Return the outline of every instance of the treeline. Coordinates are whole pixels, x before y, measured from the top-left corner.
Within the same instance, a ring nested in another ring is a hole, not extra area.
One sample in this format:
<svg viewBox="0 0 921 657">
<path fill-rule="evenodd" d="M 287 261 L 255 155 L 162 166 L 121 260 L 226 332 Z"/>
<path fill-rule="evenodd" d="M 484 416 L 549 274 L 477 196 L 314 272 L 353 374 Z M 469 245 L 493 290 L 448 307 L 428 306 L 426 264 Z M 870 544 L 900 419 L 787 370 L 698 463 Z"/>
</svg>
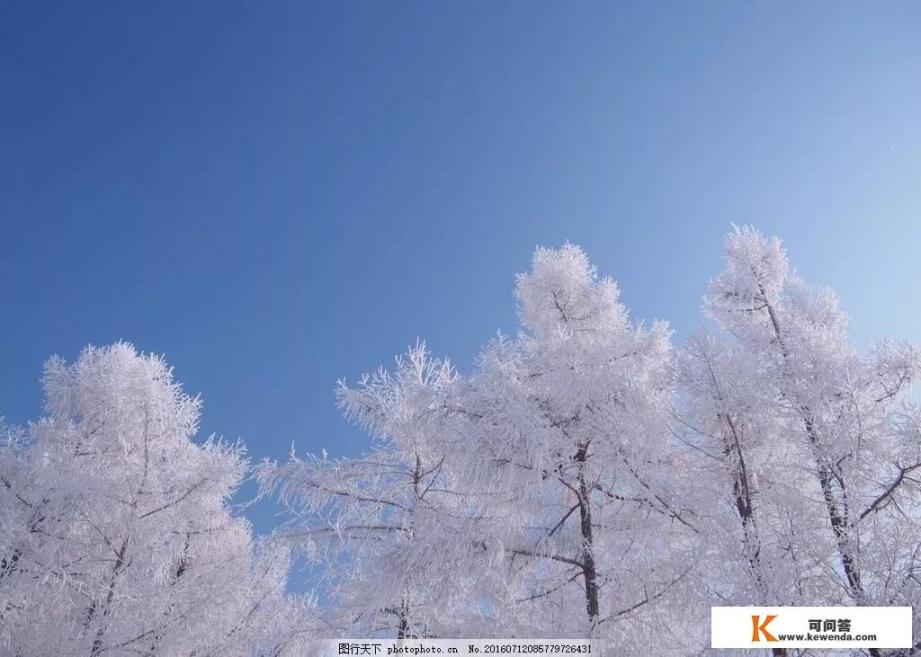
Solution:
<svg viewBox="0 0 921 657">
<path fill-rule="evenodd" d="M 194 441 L 200 403 L 182 392 L 164 362 L 124 344 L 84 351 L 73 366 L 54 359 L 45 368 L 47 416 L 23 429 L 9 429 L 0 460 L 0 651 L 15 655 L 303 655 L 322 637 L 591 637 L 608 640 L 617 654 L 708 654 L 711 605 L 921 605 L 921 413 L 909 393 L 921 363 L 917 348 L 882 341 L 863 353 L 850 344 L 845 317 L 833 292 L 808 286 L 792 271 L 779 241 L 742 228 L 726 236 L 724 271 L 710 283 L 703 306 L 709 327 L 675 348 L 668 325 L 631 322 L 614 280 L 599 277 L 578 246 L 536 250 L 531 271 L 516 278 L 521 330 L 490 341 L 467 377 L 419 344 L 386 369 L 338 387 L 338 402 L 348 418 L 369 431 L 373 443 L 361 458 L 330 459 L 324 453 L 250 467 L 239 445 Z M 273 536 L 258 539 L 227 502 L 250 474 L 290 515 Z M 319 601 L 285 595 L 290 560 L 295 554 L 310 560 Z M 911 650 L 869 652 L 892 657 L 921 653 L 921 642 Z"/>
</svg>

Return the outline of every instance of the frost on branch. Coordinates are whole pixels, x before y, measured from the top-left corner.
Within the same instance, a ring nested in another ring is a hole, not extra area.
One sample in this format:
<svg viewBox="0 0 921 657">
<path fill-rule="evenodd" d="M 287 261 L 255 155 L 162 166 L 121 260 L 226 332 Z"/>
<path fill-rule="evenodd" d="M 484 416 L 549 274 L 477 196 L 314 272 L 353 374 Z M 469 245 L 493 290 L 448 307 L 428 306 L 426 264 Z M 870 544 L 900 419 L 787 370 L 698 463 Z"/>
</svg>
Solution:
<svg viewBox="0 0 921 657">
<path fill-rule="evenodd" d="M 726 240 L 726 269 L 710 286 L 704 309 L 724 331 L 697 334 L 674 356 L 667 325 L 631 323 L 613 280 L 600 278 L 578 246 L 536 250 L 531 271 L 516 278 L 522 328 L 516 338 L 500 336 L 485 347 L 471 376 L 463 377 L 419 346 L 398 360 L 394 372 L 380 370 L 353 387 L 339 385 L 339 402 L 347 417 L 374 436 L 373 448 L 362 458 L 337 460 L 310 456 L 260 470 L 264 489 L 275 491 L 293 515 L 282 535 L 321 566 L 330 595 L 331 625 L 345 635 L 372 631 L 395 636 L 590 636 L 610 639 L 623 650 L 641 654 L 665 622 L 675 628 L 670 651 L 695 655 L 707 644 L 705 610 L 713 604 L 916 604 L 919 545 L 915 520 L 919 489 L 919 413 L 906 396 L 920 365 L 916 348 L 882 343 L 863 355 L 847 339 L 847 319 L 832 291 L 809 287 L 791 268 L 781 243 L 746 227 L 733 231 Z"/>
<path fill-rule="evenodd" d="M 336 395 L 347 418 L 371 432 L 376 439 L 373 448 L 361 458 L 335 460 L 311 455 L 280 465 L 265 462 L 257 474 L 264 491 L 274 491 L 292 516 L 277 538 L 289 540 L 322 569 L 322 587 L 329 592 L 328 622 L 332 632 L 349 636 L 477 636 L 483 622 L 477 594 L 485 579 L 472 559 L 482 560 L 487 550 L 476 538 L 479 519 L 459 485 L 454 470 L 463 450 L 455 419 L 457 375 L 449 362 L 432 358 L 424 344 L 418 344 L 397 359 L 394 374 L 382 369 L 364 377 L 354 389 L 341 381 Z"/>
<path fill-rule="evenodd" d="M 791 560 L 797 554 L 801 573 L 794 579 L 799 591 L 826 604 L 917 604 L 921 593 L 916 575 L 921 549 L 917 523 L 921 461 L 918 439 L 918 411 L 906 395 L 919 370 L 918 350 L 911 345 L 893 346 L 883 341 L 868 353 L 859 353 L 847 336 L 847 320 L 833 291 L 810 287 L 791 271 L 779 240 L 765 238 L 752 228 L 734 230 L 726 239 L 726 269 L 711 283 L 706 306 L 710 315 L 734 337 L 733 356 L 749 391 L 747 414 L 769 429 L 770 452 L 755 460 L 772 460 L 770 485 L 779 492 L 776 503 L 761 502 L 767 523 L 780 523 L 783 517 L 770 518 L 782 505 L 795 506 L 807 525 L 792 532 L 775 524 L 772 529 Z"/>
<path fill-rule="evenodd" d="M 0 494 L 0 646 L 10 655 L 170 655 L 214 653 L 247 656 L 260 649 L 282 650 L 309 626 L 311 604 L 284 596 L 288 559 L 285 549 L 255 545 L 248 522 L 231 513 L 227 503 L 247 472 L 243 446 L 210 439 L 200 446 L 191 441 L 198 427 L 200 400 L 185 395 L 162 358 L 137 353 L 131 345 L 120 343 L 104 348 L 86 348 L 72 366 L 55 357 L 46 364 L 44 383 L 48 416 L 26 428 L 24 444 L 3 452 Z"/>
<path fill-rule="evenodd" d="M 882 341 L 861 350 L 849 339 L 847 317 L 833 291 L 810 286 L 795 273 L 779 240 L 742 227 L 726 237 L 725 267 L 708 288 L 703 310 L 714 323 L 674 350 L 667 324 L 632 322 L 612 279 L 600 277 L 578 246 L 536 250 L 530 270 L 515 281 L 521 326 L 514 338 L 501 335 L 485 346 L 468 376 L 418 344 L 386 368 L 337 387 L 337 402 L 346 418 L 369 433 L 369 447 L 362 456 L 293 455 L 283 464 L 264 462 L 255 471 L 262 493 L 278 499 L 288 516 L 273 536 L 254 541 L 249 525 L 229 509 L 229 500 L 250 471 L 242 446 L 212 439 L 194 443 L 201 403 L 182 392 L 163 360 L 121 344 L 85 351 L 73 365 L 52 358 L 45 371 L 47 417 L 23 429 L 4 428 L 0 452 L 0 653 L 15 655 L 309 655 L 318 637 L 591 637 L 606 640 L 619 654 L 708 655 L 707 612 L 712 605 L 921 605 L 921 411 L 909 395 L 921 363 L 918 347 Z M 283 593 L 291 554 L 310 560 L 318 603 Z M 869 651 L 872 657 L 904 657 L 921 652 L 921 644 L 902 652 Z M 773 657 L 794 657 L 781 648 Z"/>
<path fill-rule="evenodd" d="M 467 464 L 481 487 L 491 492 L 492 540 L 504 546 L 506 591 L 495 603 L 496 612 L 515 633 L 531 636 L 608 636 L 639 650 L 649 636 L 639 616 L 654 613 L 688 575 L 695 529 L 693 519 L 671 489 L 673 451 L 669 443 L 667 413 L 673 386 L 669 332 L 665 323 L 654 323 L 650 329 L 630 323 L 612 279 L 600 279 L 579 248 L 569 244 L 558 250 L 538 248 L 529 273 L 518 276 L 516 295 L 521 305 L 522 332 L 514 342 L 501 337 L 485 349 L 476 372 L 466 386 L 463 404 L 477 447 Z"/>
</svg>

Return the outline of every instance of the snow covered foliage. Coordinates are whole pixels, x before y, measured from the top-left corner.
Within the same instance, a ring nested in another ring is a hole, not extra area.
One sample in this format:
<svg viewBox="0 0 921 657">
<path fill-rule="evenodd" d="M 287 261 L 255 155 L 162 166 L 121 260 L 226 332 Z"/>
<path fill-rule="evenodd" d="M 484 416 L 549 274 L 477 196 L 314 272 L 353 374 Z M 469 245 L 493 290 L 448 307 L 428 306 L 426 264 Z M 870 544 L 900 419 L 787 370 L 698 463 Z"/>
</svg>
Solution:
<svg viewBox="0 0 921 657">
<path fill-rule="evenodd" d="M 257 474 L 265 491 L 276 490 L 281 500 L 294 514 L 281 533 L 322 569 L 331 598 L 329 627 L 342 636 L 465 636 L 479 612 L 477 584 L 481 582 L 470 559 L 484 550 L 473 540 L 479 519 L 471 513 L 467 496 L 461 492 L 455 472 L 456 458 L 469 458 L 458 446 L 457 422 L 452 420 L 458 378 L 450 362 L 433 358 L 422 343 L 397 359 L 395 374 L 382 370 L 364 377 L 354 389 L 341 381 L 337 391 L 339 404 L 349 419 L 370 431 L 376 440 L 373 449 L 362 458 L 334 460 L 309 456 L 302 460 L 294 456 L 280 467 L 266 462 Z"/>
<path fill-rule="evenodd" d="M 917 349 L 882 342 L 863 355 L 847 339 L 847 321 L 833 293 L 809 287 L 792 271 L 781 243 L 746 227 L 726 237 L 726 270 L 711 283 L 704 307 L 715 326 L 694 336 L 676 352 L 666 323 L 633 323 L 612 279 L 599 277 L 583 252 L 573 245 L 535 251 L 531 270 L 516 279 L 521 328 L 516 337 L 499 336 L 484 348 L 473 371 L 463 378 L 445 361 L 433 359 L 421 345 L 399 359 L 394 374 L 381 370 L 355 387 L 339 386 L 339 399 L 346 416 L 373 434 L 373 449 L 358 459 L 311 458 L 261 466 L 263 490 L 275 491 L 293 515 L 280 535 L 323 566 L 333 625 L 343 634 L 375 632 L 397 636 L 595 637 L 608 640 L 626 654 L 643 654 L 652 641 L 674 655 L 707 652 L 707 614 L 711 604 L 918 605 L 921 537 L 917 524 L 921 468 L 920 413 L 906 395 L 921 363 Z"/>
<path fill-rule="evenodd" d="M 810 288 L 790 270 L 778 239 L 767 240 L 752 229 L 740 229 L 726 238 L 727 268 L 711 285 L 706 310 L 738 339 L 741 363 L 745 363 L 762 399 L 760 414 L 779 424 L 774 449 L 788 449 L 788 465 L 805 464 L 810 476 L 796 488 L 803 494 L 819 501 L 814 505 L 825 517 L 822 524 L 836 554 L 841 595 L 857 603 L 891 604 L 892 596 L 905 595 L 913 586 L 902 578 L 892 581 L 891 567 L 902 562 L 905 574 L 912 571 L 905 561 L 921 544 L 905 545 L 907 554 L 895 555 L 886 533 L 909 520 L 903 516 L 916 504 L 918 488 L 912 481 L 921 471 L 921 454 L 915 410 L 905 404 L 908 385 L 918 374 L 921 356 L 914 347 L 880 343 L 869 354 L 860 354 L 847 339 L 847 319 L 832 291 Z"/>
<path fill-rule="evenodd" d="M 639 647 L 656 632 L 644 619 L 666 612 L 663 604 L 689 574 L 696 544 L 693 516 L 670 486 L 680 454 L 672 443 L 669 422 L 675 375 L 667 325 L 659 322 L 648 328 L 630 322 L 613 280 L 600 278 L 579 248 L 569 244 L 558 250 L 538 249 L 530 273 L 519 276 L 516 290 L 523 326 L 518 339 L 499 338 L 486 347 L 472 376 L 461 379 L 447 363 L 431 359 L 422 346 L 397 361 L 396 374 L 381 371 L 352 388 L 340 386 L 339 398 L 346 415 L 376 436 L 375 447 L 364 457 L 330 462 L 315 457 L 262 467 L 264 489 L 276 490 L 293 515 L 284 535 L 326 567 L 338 625 L 346 634 L 360 627 L 405 636 L 611 636 Z"/>
<path fill-rule="evenodd" d="M 183 393 L 162 358 L 137 353 L 131 345 L 119 343 L 107 348 L 87 348 L 72 366 L 55 357 L 46 364 L 44 379 L 47 416 L 7 443 L 0 458 L 0 653 L 13 656 L 46 655 L 231 655 L 276 654 L 309 625 L 310 604 L 284 596 L 289 557 L 284 547 L 255 542 L 247 522 L 232 512 L 226 503 L 246 475 L 247 463 L 241 446 L 210 439 L 199 445 L 191 441 L 198 427 L 200 401 Z"/>
<path fill-rule="evenodd" d="M 86 349 L 72 366 L 53 358 L 44 371 L 47 416 L 23 429 L 3 428 L 0 449 L 0 655 L 308 656 L 320 637 L 590 637 L 604 640 L 620 654 L 709 655 L 708 612 L 712 605 L 921 605 L 921 411 L 909 394 L 921 367 L 918 348 L 882 341 L 863 351 L 849 340 L 847 319 L 834 293 L 807 285 L 795 272 L 780 241 L 743 227 L 726 236 L 724 269 L 710 284 L 703 305 L 708 325 L 675 349 L 667 324 L 632 321 L 613 279 L 601 277 L 578 246 L 536 250 L 530 269 L 515 280 L 520 326 L 515 337 L 500 335 L 486 345 L 465 377 L 419 342 L 386 368 L 337 387 L 338 404 L 347 419 L 370 434 L 369 448 L 361 456 L 293 455 L 282 464 L 264 460 L 254 471 L 262 494 L 276 499 L 289 515 L 273 536 L 257 539 L 228 501 L 251 471 L 242 446 L 211 439 L 194 443 L 201 403 L 182 392 L 162 358 L 137 353 L 129 344 Z M 320 604 L 284 593 L 290 560 L 297 555 L 310 561 Z M 921 643 L 906 651 L 869 650 L 871 657 L 921 655 Z"/>
<path fill-rule="evenodd" d="M 882 343 L 862 354 L 847 339 L 847 319 L 831 290 L 811 288 L 792 270 L 778 238 L 768 239 L 749 227 L 730 232 L 725 245 L 726 267 L 710 285 L 704 308 L 728 335 L 719 339 L 704 335 L 690 341 L 684 353 L 684 378 L 688 415 L 685 427 L 701 458 L 701 465 L 710 472 L 705 485 L 723 484 L 721 498 L 735 509 L 736 523 L 724 512 L 713 532 L 739 538 L 720 551 L 722 561 L 732 563 L 739 578 L 710 581 L 737 605 L 755 601 L 807 605 L 919 605 L 921 534 L 918 527 L 921 465 L 921 427 L 918 410 L 908 397 L 909 383 L 918 376 L 921 355 L 914 346 Z M 717 504 L 709 515 L 720 518 Z"/>
<path fill-rule="evenodd" d="M 614 636 L 624 645 L 640 646 L 648 637 L 648 625 L 633 622 L 641 610 L 650 617 L 658 613 L 661 601 L 688 574 L 695 531 L 693 518 L 672 489 L 676 452 L 670 442 L 668 424 L 673 382 L 669 330 L 663 322 L 645 328 L 630 321 L 614 280 L 599 277 L 580 248 L 569 244 L 558 250 L 538 248 L 529 273 L 518 276 L 516 291 L 523 326 L 517 340 L 499 338 L 485 349 L 474 376 L 467 382 L 465 400 L 479 458 L 469 461 L 479 487 L 496 492 L 494 534 L 506 550 L 507 595 L 496 605 L 510 630 L 528 636 Z"/>
</svg>

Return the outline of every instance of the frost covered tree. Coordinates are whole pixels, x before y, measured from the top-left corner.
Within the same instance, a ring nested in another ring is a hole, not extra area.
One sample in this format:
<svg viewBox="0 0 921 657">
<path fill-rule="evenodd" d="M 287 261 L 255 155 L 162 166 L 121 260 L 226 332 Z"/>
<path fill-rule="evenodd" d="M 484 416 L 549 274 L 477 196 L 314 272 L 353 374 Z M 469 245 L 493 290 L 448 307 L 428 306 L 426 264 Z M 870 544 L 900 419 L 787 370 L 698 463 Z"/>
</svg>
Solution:
<svg viewBox="0 0 921 657">
<path fill-rule="evenodd" d="M 494 539 L 504 546 L 507 592 L 494 609 L 505 627 L 517 636 L 613 637 L 620 646 L 640 649 L 655 631 L 647 622 L 635 622 L 638 616 L 655 617 L 670 592 L 689 572 L 696 530 L 693 519 L 669 486 L 675 465 L 668 427 L 668 412 L 673 391 L 672 356 L 667 325 L 658 322 L 647 328 L 630 321 L 614 280 L 599 277 L 581 249 L 569 243 L 560 249 L 537 249 L 530 272 L 518 276 L 516 290 L 523 329 L 515 340 L 499 337 L 482 354 L 477 371 L 466 386 L 462 404 L 477 446 L 467 463 L 479 488 L 492 491 L 496 500 L 491 514 Z"/>
<path fill-rule="evenodd" d="M 419 344 L 386 369 L 337 386 L 337 402 L 348 419 L 372 435 L 371 447 L 360 457 L 331 459 L 325 453 L 260 464 L 255 472 L 262 494 L 277 497 L 290 516 L 274 536 L 260 541 L 228 502 L 250 471 L 242 446 L 212 439 L 195 443 L 201 402 L 184 394 L 164 361 L 123 344 L 85 350 L 72 366 L 53 358 L 44 369 L 47 417 L 22 429 L 2 428 L 0 450 L 0 654 L 173 657 L 309 655 L 320 637 L 589 637 L 605 640 L 620 653 L 707 654 L 706 613 L 710 605 L 921 605 L 921 411 L 908 394 L 921 365 L 917 348 L 883 342 L 861 352 L 848 339 L 846 318 L 832 292 L 808 286 L 791 270 L 781 243 L 747 228 L 734 230 L 726 239 L 726 269 L 710 284 L 704 307 L 719 329 L 697 334 L 675 354 L 667 325 L 632 322 L 613 279 L 601 278 L 578 246 L 536 250 L 530 270 L 515 281 L 521 330 L 489 342 L 467 378 Z M 324 601 L 320 608 L 284 593 L 291 552 L 311 560 Z M 872 657 L 921 655 L 921 643 L 906 651 L 870 651 Z"/>
<path fill-rule="evenodd" d="M 382 370 L 352 388 L 340 384 L 337 397 L 347 416 L 376 436 L 374 448 L 361 458 L 329 461 L 325 455 L 264 465 L 259 474 L 265 492 L 274 491 L 293 515 L 280 537 L 290 540 L 322 566 L 334 609 L 335 626 L 347 634 L 387 633 L 393 636 L 451 636 L 610 637 L 639 650 L 661 631 L 649 619 L 666 617 L 693 563 L 697 537 L 694 518 L 672 485 L 680 453 L 671 440 L 669 418 L 674 381 L 668 326 L 659 322 L 648 328 L 630 322 L 614 281 L 599 278 L 579 248 L 570 246 L 537 250 L 531 273 L 519 276 L 517 286 L 523 326 L 518 339 L 498 338 L 483 353 L 473 375 L 460 379 L 447 362 L 432 359 L 421 346 L 399 360 L 394 375 Z M 700 641 L 668 620 L 678 644 L 699 647 Z"/>
<path fill-rule="evenodd" d="M 780 462 L 771 475 L 798 507 L 814 530 L 801 526 L 798 545 L 790 546 L 825 576 L 813 585 L 812 596 L 829 604 L 918 605 L 921 540 L 918 523 L 921 464 L 921 416 L 906 395 L 921 363 L 917 348 L 880 342 L 867 353 L 859 353 L 847 338 L 847 319 L 832 291 L 809 287 L 791 270 L 779 239 L 767 239 L 751 228 L 735 229 L 726 239 L 726 268 L 710 285 L 705 309 L 733 338 L 732 365 L 748 389 L 761 425 L 773 423 L 771 452 Z"/>
<path fill-rule="evenodd" d="M 784 428 L 767 412 L 758 379 L 746 365 L 748 359 L 736 344 L 703 331 L 689 340 L 680 354 L 680 401 L 676 433 L 689 448 L 686 459 L 694 476 L 685 482 L 685 496 L 692 501 L 707 545 L 696 576 L 700 598 L 693 603 L 704 623 L 709 605 L 768 605 L 772 606 L 821 604 L 824 573 L 809 552 L 815 516 L 799 496 L 791 496 L 788 488 L 805 486 L 801 469 L 788 461 L 778 434 Z M 773 648 L 772 654 L 779 657 L 789 654 L 784 648 Z"/>
<path fill-rule="evenodd" d="M 120 343 L 104 348 L 86 348 L 72 366 L 55 357 L 46 364 L 44 376 L 47 417 L 9 436 L 0 459 L 0 652 L 13 656 L 136 656 L 277 655 L 304 647 L 304 632 L 312 628 L 310 603 L 284 595 L 289 557 L 283 548 L 254 541 L 249 524 L 231 511 L 228 502 L 246 474 L 247 463 L 241 446 L 210 439 L 199 445 L 191 441 L 198 428 L 200 401 L 183 393 L 163 359 L 138 353 L 131 345 Z"/>
<path fill-rule="evenodd" d="M 480 581 L 469 561 L 476 548 L 473 539 L 478 521 L 456 483 L 454 457 L 465 455 L 451 439 L 457 436 L 452 416 L 458 378 L 450 362 L 433 358 L 422 343 L 397 359 L 393 374 L 383 369 L 364 377 L 355 388 L 340 382 L 337 391 L 338 403 L 348 419 L 373 434 L 373 448 L 362 457 L 330 460 L 326 454 L 292 458 L 285 464 L 264 463 L 258 474 L 264 492 L 275 492 L 292 516 L 275 538 L 294 545 L 320 569 L 323 589 L 328 592 L 327 618 L 330 632 L 345 636 L 444 637 L 477 635 L 480 614 L 475 587 Z"/>
</svg>

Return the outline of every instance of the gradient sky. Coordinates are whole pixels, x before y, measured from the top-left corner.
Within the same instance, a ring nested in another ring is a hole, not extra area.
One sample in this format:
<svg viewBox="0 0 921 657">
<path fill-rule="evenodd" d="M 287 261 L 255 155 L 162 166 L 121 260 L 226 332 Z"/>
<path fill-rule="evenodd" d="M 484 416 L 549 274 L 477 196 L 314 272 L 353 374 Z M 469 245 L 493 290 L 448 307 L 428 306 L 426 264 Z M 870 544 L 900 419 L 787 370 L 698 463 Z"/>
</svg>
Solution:
<svg viewBox="0 0 921 657">
<path fill-rule="evenodd" d="M 699 301 L 707 281 L 720 270 L 721 237 L 735 221 L 784 237 L 794 264 L 808 280 L 837 288 L 862 346 L 878 335 L 921 340 L 921 3 L 680 2 L 671 3 L 401 2 L 3 3 L 0 9 L 0 339 L 0 410 L 16 424 L 41 414 L 40 365 L 53 352 L 73 360 L 82 346 L 128 339 L 145 351 L 164 352 L 188 391 L 204 395 L 203 432 L 243 438 L 255 458 L 283 458 L 293 441 L 299 449 L 356 455 L 368 441 L 334 409 L 333 384 L 379 366 L 420 337 L 467 372 L 480 347 L 499 330 L 515 331 L 514 273 L 527 269 L 534 246 L 580 243 L 603 273 L 617 277 L 634 318 L 670 320 L 679 342 L 700 324 Z M 273 523 L 262 507 L 252 514 L 260 530 Z"/>
</svg>

